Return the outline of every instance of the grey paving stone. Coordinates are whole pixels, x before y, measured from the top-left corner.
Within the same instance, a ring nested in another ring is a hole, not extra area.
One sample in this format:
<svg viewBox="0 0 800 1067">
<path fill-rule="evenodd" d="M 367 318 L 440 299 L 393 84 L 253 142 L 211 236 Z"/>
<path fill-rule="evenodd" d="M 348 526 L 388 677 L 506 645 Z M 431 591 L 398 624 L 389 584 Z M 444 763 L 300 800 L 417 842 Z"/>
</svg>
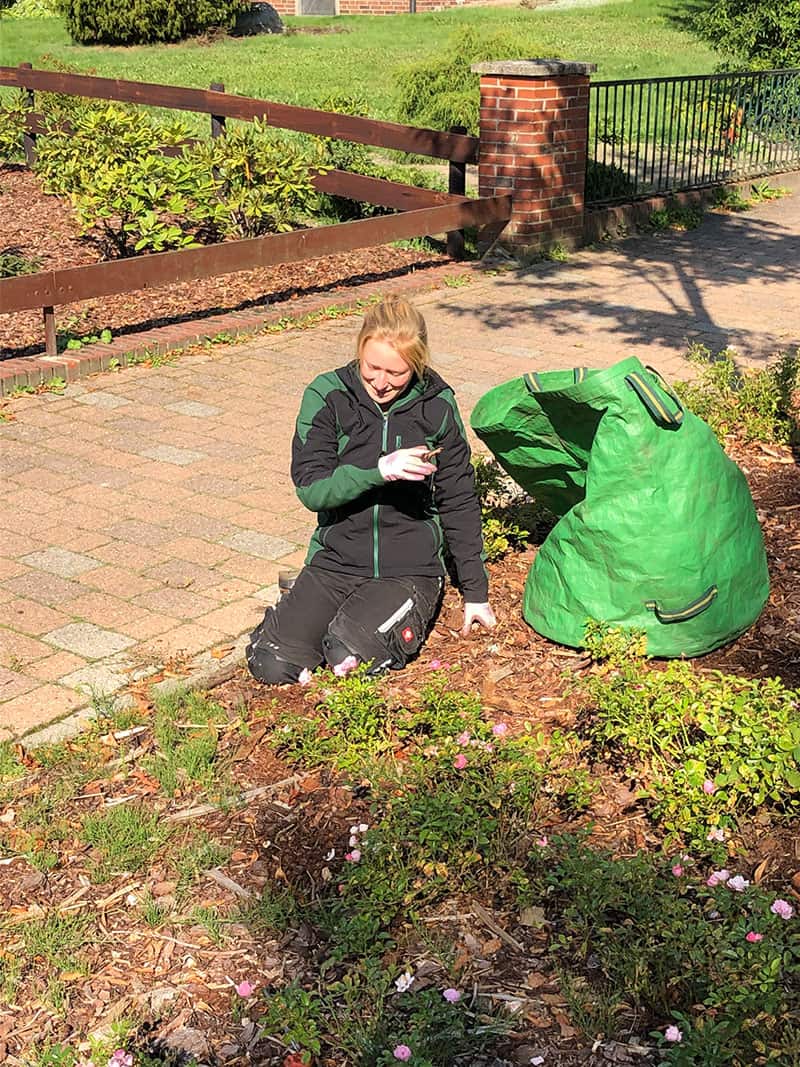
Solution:
<svg viewBox="0 0 800 1067">
<path fill-rule="evenodd" d="M 243 530 L 225 538 L 220 542 L 225 546 L 244 553 L 264 559 L 273 560 L 289 554 L 297 548 L 296 544 L 278 537 L 252 530 Z"/>
<path fill-rule="evenodd" d="M 59 679 L 60 684 L 73 688 L 90 697 L 97 697 L 115 693 L 129 682 L 129 676 L 119 668 L 108 662 L 100 662 L 73 672 Z"/>
<path fill-rule="evenodd" d="M 52 606 L 56 606 L 65 602 L 76 598 L 87 591 L 85 587 L 77 583 L 61 577 L 57 575 L 44 572 L 30 572 L 2 583 L 3 587 L 21 597 L 28 597 L 33 600 Z"/>
<path fill-rule="evenodd" d="M 220 408 L 194 401 L 183 401 L 166 405 L 167 410 L 192 417 L 203 418 L 213 417 L 222 413 L 222 409 Z"/>
<path fill-rule="evenodd" d="M 96 391 L 98 392 L 86 392 L 78 395 L 74 395 L 73 399 L 78 403 L 105 409 L 114 409 L 131 404 L 130 400 L 112 393 Z"/>
<path fill-rule="evenodd" d="M 142 457 L 152 459 L 157 461 L 170 463 L 177 466 L 186 466 L 207 458 L 207 453 L 178 448 L 168 445 L 160 445 L 146 450 L 139 453 Z"/>
<path fill-rule="evenodd" d="M 102 565 L 97 560 L 85 555 L 61 548 L 52 547 L 43 551 L 31 553 L 20 560 L 31 567 L 65 578 L 70 578 Z"/>
<path fill-rule="evenodd" d="M 92 660 L 101 659 L 115 654 L 136 643 L 134 639 L 113 631 L 101 628 L 93 624 L 84 622 L 68 624 L 44 635 L 42 640 L 57 647 Z"/>
</svg>

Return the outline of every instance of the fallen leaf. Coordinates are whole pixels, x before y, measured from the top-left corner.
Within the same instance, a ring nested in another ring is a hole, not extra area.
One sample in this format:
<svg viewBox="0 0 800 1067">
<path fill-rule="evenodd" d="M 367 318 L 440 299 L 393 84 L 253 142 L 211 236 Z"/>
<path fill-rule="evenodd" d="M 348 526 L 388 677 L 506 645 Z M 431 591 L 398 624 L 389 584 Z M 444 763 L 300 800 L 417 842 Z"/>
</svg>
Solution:
<svg viewBox="0 0 800 1067">
<path fill-rule="evenodd" d="M 223 647 L 211 649 L 211 655 L 213 659 L 223 659 L 233 651 L 234 645 L 229 645 Z"/>
</svg>

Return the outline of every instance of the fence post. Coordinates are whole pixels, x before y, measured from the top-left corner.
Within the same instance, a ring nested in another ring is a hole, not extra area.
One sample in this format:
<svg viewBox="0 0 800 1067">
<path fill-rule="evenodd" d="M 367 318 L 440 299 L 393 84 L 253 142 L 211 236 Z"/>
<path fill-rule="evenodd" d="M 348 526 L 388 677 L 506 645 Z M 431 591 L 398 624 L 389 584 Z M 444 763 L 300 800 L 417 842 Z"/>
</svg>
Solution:
<svg viewBox="0 0 800 1067">
<path fill-rule="evenodd" d="M 23 147 L 28 167 L 32 167 L 35 162 L 36 156 L 35 144 L 36 140 L 35 134 L 26 128 L 23 134 Z M 26 102 L 32 112 L 35 108 L 35 96 L 33 90 L 28 89 L 24 90 Z M 19 63 L 19 69 L 24 70 L 32 70 L 32 64 L 28 62 Z"/>
<path fill-rule="evenodd" d="M 226 120 L 225 116 L 211 114 L 211 137 L 219 137 L 224 133 L 225 129 Z M 224 92 L 224 84 L 220 82 L 212 82 L 210 85 L 210 91 Z"/>
<path fill-rule="evenodd" d="M 449 193 L 464 196 L 466 191 L 466 162 L 449 161 L 448 186 Z M 454 230 L 447 233 L 446 245 L 447 253 L 453 260 L 460 260 L 464 258 L 464 230 Z M 467 134 L 466 126 L 457 125 L 450 128 L 449 132 L 457 134 Z"/>
<path fill-rule="evenodd" d="M 45 306 L 43 310 L 46 346 L 46 354 L 53 357 L 57 356 L 57 340 L 54 310 L 53 306 Z"/>
<path fill-rule="evenodd" d="M 596 69 L 595 64 L 546 59 L 480 62 L 471 68 L 480 75 L 480 128 L 479 193 L 481 197 L 512 193 L 512 215 L 501 236 L 500 242 L 513 250 L 549 248 L 558 243 L 570 248 L 582 243 L 588 118 L 589 74 Z"/>
</svg>

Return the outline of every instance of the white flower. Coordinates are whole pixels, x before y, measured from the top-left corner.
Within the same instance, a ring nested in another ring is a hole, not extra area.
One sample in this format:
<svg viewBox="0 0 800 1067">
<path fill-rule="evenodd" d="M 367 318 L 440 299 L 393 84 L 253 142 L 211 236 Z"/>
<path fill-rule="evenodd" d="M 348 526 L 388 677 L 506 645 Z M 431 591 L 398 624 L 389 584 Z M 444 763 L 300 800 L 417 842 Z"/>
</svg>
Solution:
<svg viewBox="0 0 800 1067">
<path fill-rule="evenodd" d="M 366 833 L 369 829 L 369 825 L 365 823 L 361 823 L 358 827 L 358 831 L 362 834 Z"/>
<path fill-rule="evenodd" d="M 355 834 L 352 834 L 349 839 L 348 843 L 350 847 L 354 847 L 358 845 L 359 841 L 359 837 Z"/>
<path fill-rule="evenodd" d="M 331 848 L 325 857 L 325 861 L 331 861 L 335 856 L 336 852 L 335 848 Z"/>
<path fill-rule="evenodd" d="M 414 976 L 407 970 L 395 979 L 395 985 L 398 991 L 402 993 L 408 990 L 414 982 Z"/>
<path fill-rule="evenodd" d="M 358 825 L 354 825 L 352 826 L 351 826 L 349 831 L 350 835 L 354 835 L 358 833 L 359 831 L 359 827 Z"/>
<path fill-rule="evenodd" d="M 744 879 L 741 875 L 737 875 L 727 880 L 726 884 L 729 889 L 738 892 L 743 892 L 750 884 L 749 880 Z"/>
</svg>

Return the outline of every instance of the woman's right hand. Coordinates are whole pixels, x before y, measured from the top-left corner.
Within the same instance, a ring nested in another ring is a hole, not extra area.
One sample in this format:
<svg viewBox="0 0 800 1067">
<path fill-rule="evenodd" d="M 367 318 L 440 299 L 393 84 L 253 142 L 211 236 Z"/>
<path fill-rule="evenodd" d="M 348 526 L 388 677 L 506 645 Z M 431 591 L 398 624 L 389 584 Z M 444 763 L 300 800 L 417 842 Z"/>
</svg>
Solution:
<svg viewBox="0 0 800 1067">
<path fill-rule="evenodd" d="M 428 446 L 421 445 L 410 448 L 399 449 L 379 459 L 378 468 L 383 479 L 388 482 L 398 480 L 421 481 L 436 471 L 436 466 L 422 458 L 428 452 Z"/>
</svg>

